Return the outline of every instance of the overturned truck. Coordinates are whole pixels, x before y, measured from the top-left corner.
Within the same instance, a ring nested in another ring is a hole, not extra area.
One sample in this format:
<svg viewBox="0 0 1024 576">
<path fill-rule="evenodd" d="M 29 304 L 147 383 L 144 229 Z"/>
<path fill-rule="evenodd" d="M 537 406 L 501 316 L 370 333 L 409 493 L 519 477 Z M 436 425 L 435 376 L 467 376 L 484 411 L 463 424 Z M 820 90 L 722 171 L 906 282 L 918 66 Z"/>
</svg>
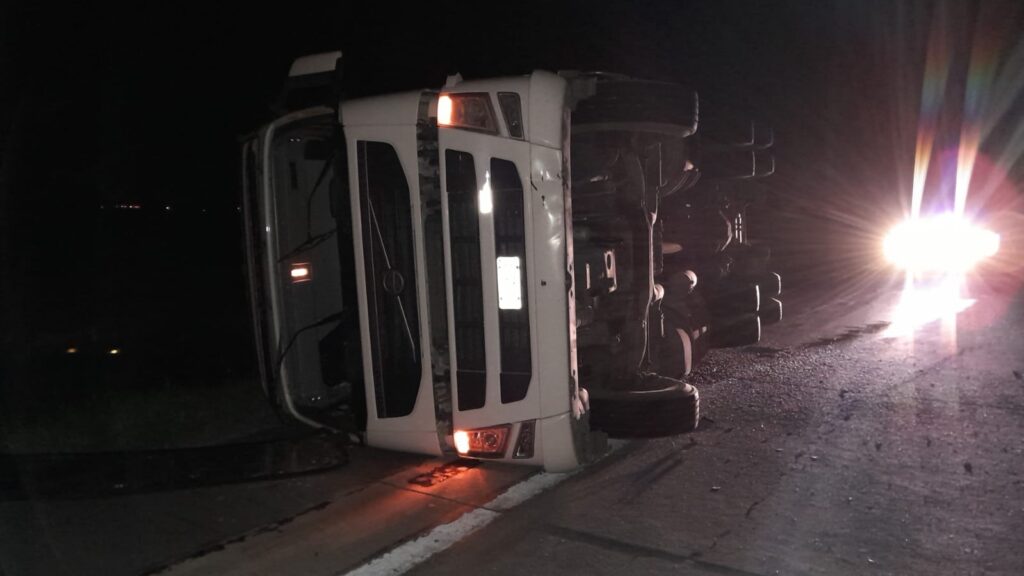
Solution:
<svg viewBox="0 0 1024 576">
<path fill-rule="evenodd" d="M 533 73 L 526 76 L 467 81 L 451 76 L 443 88 L 342 101 L 338 96 L 340 53 L 304 57 L 293 63 L 284 100 L 287 112 L 246 141 L 243 147 L 244 218 L 251 297 L 261 377 L 266 392 L 280 411 L 309 425 L 357 433 L 371 446 L 436 455 L 450 454 L 536 465 L 555 471 L 575 468 L 600 453 L 605 436 L 660 436 L 692 431 L 699 422 L 699 394 L 686 378 L 710 348 L 756 343 L 764 326 L 781 319 L 781 278 L 770 271 L 768 249 L 746 238 L 747 207 L 756 199 L 744 182 L 772 173 L 771 135 L 748 123 L 715 136 L 699 121 L 697 94 L 678 85 L 598 73 Z"/>
</svg>

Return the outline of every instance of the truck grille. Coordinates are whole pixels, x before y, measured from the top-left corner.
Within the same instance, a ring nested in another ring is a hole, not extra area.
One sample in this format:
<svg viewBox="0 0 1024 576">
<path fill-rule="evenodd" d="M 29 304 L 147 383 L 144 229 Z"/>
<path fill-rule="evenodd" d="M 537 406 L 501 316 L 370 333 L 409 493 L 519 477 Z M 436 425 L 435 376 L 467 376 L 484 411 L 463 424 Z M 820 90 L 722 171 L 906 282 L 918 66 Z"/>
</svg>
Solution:
<svg viewBox="0 0 1024 576">
<path fill-rule="evenodd" d="M 454 323 L 457 369 L 457 406 L 460 411 L 484 407 L 486 400 L 486 361 L 480 250 L 479 219 L 477 203 L 476 176 L 472 156 L 468 153 L 451 150 L 445 150 L 451 255 Z"/>
<path fill-rule="evenodd" d="M 529 312 L 527 295 L 523 185 L 515 164 L 507 160 L 492 159 L 490 165 L 494 208 L 495 248 L 497 257 L 516 257 L 521 264 L 519 285 L 523 291 L 520 309 L 499 309 L 499 325 L 501 360 L 500 386 L 502 403 L 516 402 L 525 398 L 530 384 L 532 363 Z"/>
</svg>

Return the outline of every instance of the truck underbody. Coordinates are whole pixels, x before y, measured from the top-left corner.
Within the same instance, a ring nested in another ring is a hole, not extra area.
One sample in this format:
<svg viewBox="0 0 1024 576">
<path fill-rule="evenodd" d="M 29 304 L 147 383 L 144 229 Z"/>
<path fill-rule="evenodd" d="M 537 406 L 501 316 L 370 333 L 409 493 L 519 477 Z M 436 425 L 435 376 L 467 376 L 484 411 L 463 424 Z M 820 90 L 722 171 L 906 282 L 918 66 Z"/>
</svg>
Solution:
<svg viewBox="0 0 1024 576">
<path fill-rule="evenodd" d="M 751 344 L 759 340 L 761 324 L 780 319 L 778 276 L 766 271 L 767 256 L 744 241 L 741 229 L 747 208 L 740 198 L 729 198 L 721 189 L 736 187 L 735 174 L 704 174 L 696 95 L 680 86 L 600 74 L 573 76 L 572 87 L 587 97 L 577 103 L 572 122 L 571 151 L 578 354 L 581 385 L 590 391 L 592 425 L 617 435 L 646 436 L 685 432 L 698 426 L 699 406 L 697 391 L 683 382 L 711 346 Z M 774 298 L 768 306 L 761 298 Z"/>
</svg>

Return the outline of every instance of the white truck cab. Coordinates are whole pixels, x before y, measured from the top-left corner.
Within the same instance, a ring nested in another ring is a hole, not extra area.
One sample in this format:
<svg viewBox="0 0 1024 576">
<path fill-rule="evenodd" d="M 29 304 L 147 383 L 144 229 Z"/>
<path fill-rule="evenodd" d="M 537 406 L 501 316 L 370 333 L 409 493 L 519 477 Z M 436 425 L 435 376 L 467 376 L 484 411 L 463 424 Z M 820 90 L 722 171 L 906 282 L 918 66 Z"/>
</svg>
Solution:
<svg viewBox="0 0 1024 576">
<path fill-rule="evenodd" d="M 721 332 L 724 344 L 749 343 L 752 324 L 758 338 L 763 318 L 759 281 L 730 282 L 727 290 L 747 306 L 706 304 L 694 287 L 705 260 L 719 258 L 694 246 L 690 257 L 667 269 L 680 241 L 666 232 L 658 214 L 667 197 L 694 186 L 699 174 L 691 141 L 697 129 L 696 95 L 680 87 L 605 75 L 534 73 L 525 76 L 466 81 L 454 76 L 441 88 L 342 101 L 322 96 L 336 71 L 340 53 L 299 58 L 289 74 L 294 91 L 318 95 L 264 127 L 243 145 L 243 196 L 250 289 L 262 383 L 276 407 L 308 425 L 358 432 L 369 446 L 434 455 L 458 455 L 542 466 L 549 471 L 572 470 L 600 452 L 604 434 L 657 435 L 693 430 L 699 417 L 697 391 L 683 379 L 710 344 L 716 310 L 729 312 Z M 737 237 L 730 223 L 726 245 Z"/>
</svg>

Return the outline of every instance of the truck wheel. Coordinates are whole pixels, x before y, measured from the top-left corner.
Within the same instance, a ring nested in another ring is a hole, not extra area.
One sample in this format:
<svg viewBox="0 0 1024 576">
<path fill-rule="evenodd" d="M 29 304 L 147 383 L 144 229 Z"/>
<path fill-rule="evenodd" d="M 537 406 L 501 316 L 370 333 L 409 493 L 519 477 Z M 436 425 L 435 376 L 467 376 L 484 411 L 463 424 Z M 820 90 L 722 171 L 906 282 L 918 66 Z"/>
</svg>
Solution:
<svg viewBox="0 0 1024 576">
<path fill-rule="evenodd" d="M 606 391 L 602 393 L 591 392 L 591 427 L 603 431 L 613 438 L 646 438 L 671 436 L 696 430 L 699 419 L 699 395 L 696 388 L 683 382 L 667 378 L 658 378 L 664 387 L 659 389 L 636 391 Z"/>
<path fill-rule="evenodd" d="M 665 337 L 658 340 L 658 353 L 655 370 L 658 374 L 675 379 L 681 379 L 692 371 L 693 364 L 693 341 L 688 331 L 682 328 L 666 328 Z"/>
<path fill-rule="evenodd" d="M 759 311 L 759 315 L 762 325 L 772 325 L 782 320 L 782 304 L 780 300 L 776 298 L 769 298 L 766 302 L 765 306 Z"/>
<path fill-rule="evenodd" d="M 700 359 L 693 334 L 698 333 L 694 328 L 695 324 L 694 319 L 667 306 L 664 310 L 664 336 L 655 340 L 656 357 L 652 368 L 656 374 L 670 378 L 681 380 L 690 373 Z"/>
<path fill-rule="evenodd" d="M 760 291 L 761 299 L 776 298 L 781 294 L 781 276 L 777 273 L 771 271 L 760 276 L 757 281 Z"/>
<path fill-rule="evenodd" d="M 711 338 L 710 345 L 715 348 L 736 347 L 755 344 L 760 341 L 761 333 L 761 318 L 755 313 L 751 313 L 730 317 L 715 318 L 709 333 Z"/>
<path fill-rule="evenodd" d="M 712 299 L 710 299 L 709 306 L 714 316 L 729 316 L 751 312 L 758 312 L 762 298 L 759 285 L 752 283 L 735 284 L 730 282 L 722 282 L 714 293 Z"/>
<path fill-rule="evenodd" d="M 733 253 L 732 252 L 733 262 L 731 268 L 732 274 L 737 278 L 749 280 L 757 279 L 768 273 L 768 264 L 771 254 L 771 250 L 767 246 L 759 245 L 744 245 Z"/>
<path fill-rule="evenodd" d="M 573 113 L 573 126 L 628 124 L 668 125 L 690 130 L 697 125 L 698 106 L 695 92 L 674 84 L 627 79 L 601 79 L 596 86 L 596 95 L 579 102 Z"/>
</svg>

